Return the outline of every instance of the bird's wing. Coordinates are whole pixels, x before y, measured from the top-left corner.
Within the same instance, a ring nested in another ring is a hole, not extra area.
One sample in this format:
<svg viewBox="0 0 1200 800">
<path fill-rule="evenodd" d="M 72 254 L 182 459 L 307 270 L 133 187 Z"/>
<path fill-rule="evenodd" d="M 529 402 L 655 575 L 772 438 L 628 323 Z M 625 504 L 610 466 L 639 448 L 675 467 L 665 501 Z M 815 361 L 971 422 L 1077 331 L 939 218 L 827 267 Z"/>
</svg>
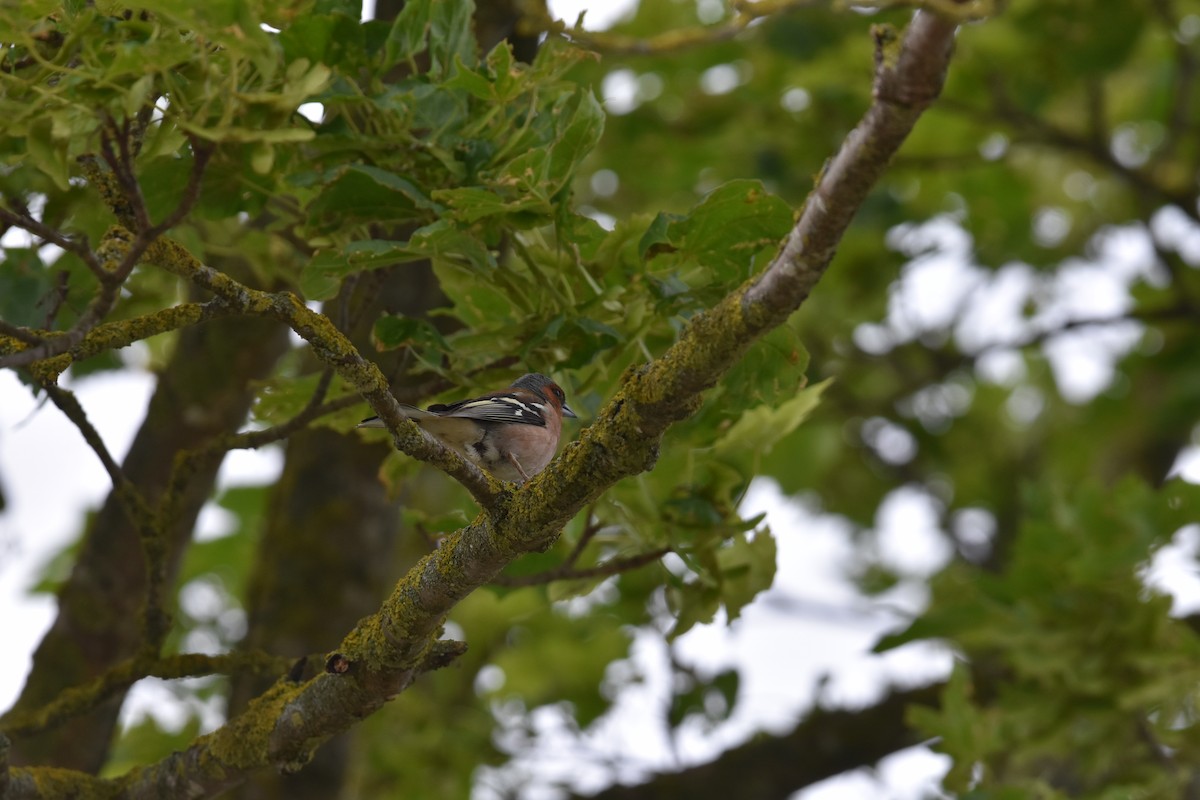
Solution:
<svg viewBox="0 0 1200 800">
<path fill-rule="evenodd" d="M 546 409 L 544 404 L 525 401 L 511 393 L 499 393 L 489 396 L 443 405 L 430 406 L 428 412 L 443 417 L 466 418 L 486 422 L 510 423 L 535 425 L 545 427 L 546 423 L 545 415 Z"/>
</svg>

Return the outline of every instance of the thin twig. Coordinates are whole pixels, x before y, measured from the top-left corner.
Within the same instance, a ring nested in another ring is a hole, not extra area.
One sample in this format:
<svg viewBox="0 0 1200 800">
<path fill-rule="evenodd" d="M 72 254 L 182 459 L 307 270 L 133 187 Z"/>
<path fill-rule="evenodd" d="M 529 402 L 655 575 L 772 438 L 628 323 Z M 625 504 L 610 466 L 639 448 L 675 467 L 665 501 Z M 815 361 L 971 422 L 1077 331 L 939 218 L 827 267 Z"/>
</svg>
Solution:
<svg viewBox="0 0 1200 800">
<path fill-rule="evenodd" d="M 98 276 L 103 272 L 103 268 L 90 246 L 86 236 L 81 235 L 77 238 L 72 238 L 36 219 L 25 210 L 16 210 L 0 207 L 0 220 L 11 227 L 20 228 L 44 241 L 57 246 L 79 257 L 91 271 Z"/>
<path fill-rule="evenodd" d="M 48 302 L 48 306 L 43 321 L 42 327 L 48 330 L 53 328 L 55 319 L 67 299 L 69 292 L 69 283 L 70 275 L 67 270 L 62 269 L 57 272 L 56 284 L 54 288 L 38 302 L 38 306 Z"/>
<path fill-rule="evenodd" d="M 596 504 L 594 502 L 585 513 L 586 522 L 578 540 L 566 559 L 565 564 L 572 567 L 578 560 L 594 536 L 604 527 L 600 520 L 594 514 Z"/>
<path fill-rule="evenodd" d="M 9 221 L 80 256 L 100 279 L 100 290 L 69 331 L 31 347 L 0 357 L 0 368 L 24 366 L 69 351 L 80 343 L 89 331 L 98 325 L 114 307 L 124 283 L 150 247 L 168 230 L 184 218 L 198 200 L 202 176 L 212 152 L 212 148 L 193 139 L 193 163 L 189 180 L 179 204 L 159 225 L 149 225 L 148 216 L 139 190 L 131 189 L 124 185 L 131 180 L 132 173 L 121 166 L 112 151 L 111 144 L 101 137 L 106 159 L 117 165 L 113 173 L 126 192 L 132 194 L 126 198 L 133 206 L 133 215 L 139 227 L 146 224 L 135 237 L 120 227 L 111 228 L 95 253 L 79 242 L 68 238 L 31 217 L 0 208 L 0 220 Z"/>
<path fill-rule="evenodd" d="M 140 497 L 108 450 L 102 438 L 88 419 L 86 413 L 73 392 L 51 383 L 45 383 L 42 387 L 56 407 L 77 427 L 86 442 L 96 455 L 110 477 L 115 492 L 125 501 L 124 493 L 127 489 L 133 493 L 128 498 L 141 507 L 127 509 L 136 522 L 136 516 L 146 512 L 145 504 L 140 502 Z"/>
<path fill-rule="evenodd" d="M 147 651 L 157 653 L 170 628 L 170 617 L 165 606 L 164 595 L 166 583 L 165 544 L 159 521 L 141 494 L 112 457 L 99 434 L 91 424 L 76 396 L 68 390 L 47 382 L 42 385 L 52 402 L 75 424 L 110 476 L 115 494 L 121 502 L 141 541 L 147 578 L 146 599 L 143 611 L 143 624 Z"/>
<path fill-rule="evenodd" d="M 157 225 L 151 227 L 147 233 L 147 239 L 152 242 L 183 220 L 194 206 L 199 197 L 203 174 L 214 151 L 212 145 L 192 136 L 188 136 L 193 156 L 193 162 L 188 182 L 179 203 L 174 210 Z"/>
<path fill-rule="evenodd" d="M 353 406 L 362 402 L 361 398 L 356 394 L 349 394 L 325 403 L 321 402 L 324 392 L 319 384 L 318 389 L 304 408 L 290 419 L 280 424 L 262 430 L 240 432 L 213 441 L 206 449 L 214 451 L 225 452 L 236 449 L 256 449 L 282 440 L 304 428 L 310 423 L 322 417 Z"/>
<path fill-rule="evenodd" d="M 133 171 L 133 161 L 129 146 L 129 123 L 126 119 L 120 128 L 111 116 L 105 120 L 105 127 L 100 134 L 100 148 L 102 157 L 117 181 L 133 214 L 136 229 L 139 234 L 149 230 L 152 226 L 147 208 L 138 182 Z M 120 153 L 114 152 L 113 145 L 114 140 Z"/>
<path fill-rule="evenodd" d="M 732 16 L 716 25 L 692 27 L 668 31 L 653 36 L 642 38 L 606 32 L 589 31 L 578 25 L 569 28 L 563 21 L 555 19 L 544 2 L 537 3 L 527 17 L 521 20 L 521 31 L 529 33 L 544 33 L 560 36 L 585 48 L 611 55 L 658 55 L 727 41 L 735 37 L 757 19 L 801 8 L 825 5 L 825 0 L 760 0 L 754 3 L 738 2 Z"/>
<path fill-rule="evenodd" d="M 502 586 L 514 588 L 541 585 L 555 581 L 605 578 L 639 568 L 660 559 L 673 550 L 669 547 L 663 547 L 645 553 L 623 558 L 614 558 L 590 568 L 573 568 L 567 563 L 539 573 L 519 576 L 511 576 L 499 575 L 493 578 L 492 583 Z"/>
<path fill-rule="evenodd" d="M 42 336 L 28 328 L 17 326 L 0 319 L 0 335 L 4 335 L 34 346 L 42 344 L 45 340 Z"/>
</svg>

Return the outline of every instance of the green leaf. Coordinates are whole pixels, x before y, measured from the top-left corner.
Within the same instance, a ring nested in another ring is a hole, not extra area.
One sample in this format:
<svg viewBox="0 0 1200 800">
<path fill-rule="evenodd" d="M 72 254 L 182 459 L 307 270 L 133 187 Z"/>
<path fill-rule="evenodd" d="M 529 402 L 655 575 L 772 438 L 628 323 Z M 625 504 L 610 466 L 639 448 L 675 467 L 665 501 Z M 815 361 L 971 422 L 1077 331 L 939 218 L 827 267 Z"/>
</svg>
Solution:
<svg viewBox="0 0 1200 800">
<path fill-rule="evenodd" d="M 690 673 L 677 673 L 671 706 L 667 713 L 667 721 L 675 729 L 690 717 L 701 717 L 709 728 L 728 719 L 735 706 L 740 680 L 739 673 L 733 669 L 720 671 L 710 680 L 697 681 Z"/>
<path fill-rule="evenodd" d="M 389 68 L 401 62 L 406 61 L 425 49 L 426 39 L 431 17 L 433 0 L 408 0 L 394 21 L 385 44 L 385 67 Z"/>
<path fill-rule="evenodd" d="M 559 118 L 554 144 L 548 166 L 548 179 L 552 188 L 551 195 L 569 183 L 582 159 L 593 150 L 603 133 L 605 118 L 604 111 L 591 90 L 576 94 Z"/>
<path fill-rule="evenodd" d="M 754 532 L 753 539 L 743 534 L 734 538 L 731 544 L 717 551 L 717 561 L 721 571 L 720 595 L 730 623 L 739 616 L 742 609 L 752 601 L 757 594 L 770 588 L 776 572 L 776 543 L 769 530 L 764 527 Z"/>
<path fill-rule="evenodd" d="M 141 766 L 161 760 L 173 752 L 185 750 L 189 742 L 200 733 L 201 723 L 200 714 L 194 710 L 188 710 L 184 723 L 176 729 L 162 728 L 153 716 L 148 716 L 135 725 L 122 729 L 105 764 L 103 773 L 105 777 L 115 777 Z M 178 703 L 181 708 L 189 708 L 184 703 Z"/>
<path fill-rule="evenodd" d="M 402 347 L 411 348 L 421 360 L 427 363 L 440 363 L 442 355 L 449 353 L 451 349 L 448 343 L 437 330 L 428 321 L 399 315 L 385 314 L 376 321 L 373 331 L 376 348 L 380 350 L 390 350 Z"/>
<path fill-rule="evenodd" d="M 188 548 L 178 581 L 180 585 L 204 576 L 216 576 L 233 597 L 243 597 L 264 523 L 270 486 L 266 485 L 230 486 L 216 500 L 218 506 L 234 515 L 235 522 L 232 530 L 221 536 L 194 543 Z"/>
<path fill-rule="evenodd" d="M 430 200 L 418 186 L 406 178 L 378 167 L 351 164 L 328 171 L 321 179 L 326 185 L 308 206 L 309 223 L 318 230 L 338 228 L 350 221 L 392 222 L 419 219 L 439 212 L 442 207 Z"/>
<path fill-rule="evenodd" d="M 518 196 L 511 200 L 507 200 L 490 190 L 477 187 L 464 187 L 452 189 L 435 190 L 432 194 L 433 199 L 450 207 L 457 219 L 467 223 L 472 223 L 491 216 L 519 214 L 525 212 L 533 212 L 544 217 L 552 214 L 552 208 L 546 200 L 541 197 L 533 195 Z M 520 227 L 528 227 L 524 223 Z"/>
<path fill-rule="evenodd" d="M 34 166 L 50 178 L 61 192 L 68 190 L 70 170 L 66 141 L 53 137 L 51 130 L 52 123 L 50 119 L 42 118 L 32 125 L 25 142 L 29 157 Z"/>
<path fill-rule="evenodd" d="M 271 378 L 260 381 L 252 410 L 252 414 L 255 421 L 268 425 L 276 425 L 291 419 L 303 409 L 311 399 L 320 380 L 320 373 L 314 372 L 306 375 Z"/>
<path fill-rule="evenodd" d="M 432 75 L 446 78 L 457 58 L 468 64 L 474 64 L 477 60 L 473 21 L 475 6 L 473 0 L 439 0 L 433 3 L 429 20 L 429 47 L 431 60 L 430 71 Z"/>
<path fill-rule="evenodd" d="M 721 598 L 717 588 L 695 580 L 668 592 L 668 598 L 675 615 L 675 623 L 670 634 L 670 639 L 676 639 L 698 624 L 707 624 L 713 621 L 720 606 Z"/>
<path fill-rule="evenodd" d="M 344 66 L 351 65 L 361 58 L 364 45 L 364 31 L 358 17 L 350 17 L 343 14 L 307 14 L 299 16 L 290 26 L 280 32 L 279 37 L 286 58 L 290 63 L 302 59 L 314 64 L 325 64 L 331 66 Z"/>
<path fill-rule="evenodd" d="M 571 618 L 558 614 L 535 614 L 522 619 L 522 631 L 513 645 L 496 650 L 494 663 L 504 671 L 506 681 L 499 695 L 519 697 L 528 707 L 567 700 L 573 704 L 576 718 L 582 726 L 588 724 L 607 709 L 608 703 L 600 690 L 607 664 L 628 654 L 630 633 L 604 617 Z"/>
<path fill-rule="evenodd" d="M 362 19 L 362 0 L 315 0 L 311 14 L 316 15 L 329 14 L 338 15 L 357 20 Z"/>
<path fill-rule="evenodd" d="M 0 319 L 14 325 L 29 327 L 41 327 L 49 310 L 42 302 L 54 288 L 51 273 L 43 264 L 37 250 L 33 248 L 6 247 L 3 252 L 4 257 L 0 264 Z"/>
<path fill-rule="evenodd" d="M 442 84 L 445 88 L 455 88 L 462 89 L 481 100 L 493 102 L 497 100 L 497 93 L 494 85 L 488 77 L 469 68 L 463 63 L 461 56 L 456 56 L 454 73 L 451 78 Z"/>
<path fill-rule="evenodd" d="M 385 46 L 385 60 L 387 67 L 410 60 L 428 47 L 430 55 L 430 73 L 436 77 L 446 77 L 457 59 L 466 64 L 473 64 L 477 61 L 472 26 L 474 3 L 469 0 L 409 0 L 397 16 L 388 35 Z"/>
<path fill-rule="evenodd" d="M 522 92 L 522 82 L 518 78 L 519 73 L 513 69 L 514 59 L 510 42 L 506 39 L 499 41 L 485 59 L 490 74 L 494 83 L 492 90 L 498 102 L 508 102 L 516 98 Z"/>
<path fill-rule="evenodd" d="M 611 326 L 587 317 L 568 317 L 560 315 L 549 323 L 540 336 L 531 341 L 531 347 L 542 343 L 553 344 L 556 348 L 568 354 L 566 358 L 560 360 L 560 367 L 567 369 L 576 369 L 593 361 L 601 352 L 617 346 L 625 341 L 622 333 Z"/>
<path fill-rule="evenodd" d="M 356 272 L 412 262 L 426 259 L 470 264 L 477 267 L 494 266 L 494 259 L 484 246 L 473 237 L 455 228 L 446 219 L 417 230 L 407 242 L 396 242 L 381 240 L 369 240 L 351 243 L 341 248 L 322 251 L 315 255 L 301 272 L 300 289 L 308 299 L 327 299 L 335 294 L 338 285 L 343 278 Z"/>
<path fill-rule="evenodd" d="M 763 405 L 746 412 L 734 423 L 716 443 L 715 454 L 724 457 L 743 454 L 764 454 L 770 452 L 775 443 L 795 430 L 811 413 L 817 406 L 823 393 L 833 383 L 831 378 L 801 390 L 792 398 L 777 406 Z"/>
<path fill-rule="evenodd" d="M 677 253 L 680 259 L 689 259 L 717 272 L 719 281 L 735 280 L 749 276 L 752 256 L 766 248 L 776 248 L 793 225 L 793 212 L 789 205 L 779 198 L 768 193 L 759 181 L 737 180 L 722 185 L 710 193 L 684 216 L 659 214 L 639 243 L 639 254 L 646 259 L 664 253 Z"/>
<path fill-rule="evenodd" d="M 317 134 L 312 130 L 305 128 L 248 128 L 236 126 L 206 127 L 181 119 L 176 122 L 182 129 L 202 139 L 213 142 L 231 143 L 242 142 L 263 142 L 283 144 L 307 142 L 313 140 Z"/>
<path fill-rule="evenodd" d="M 305 297 L 313 300 L 330 298 L 335 294 L 342 279 L 352 273 L 416 261 L 425 258 L 425 254 L 402 243 L 372 240 L 351 243 L 341 248 L 318 252 L 303 269 L 300 284 L 301 290 Z"/>
<path fill-rule="evenodd" d="M 951 770 L 944 780 L 944 786 L 958 792 L 966 791 L 975 781 L 975 773 L 979 760 L 989 754 L 986 718 L 973 704 L 973 691 L 968 668 L 959 662 L 954 668 L 941 695 L 941 707 L 936 709 L 915 705 L 908 709 L 910 723 L 919 730 L 930 732 L 940 738 L 940 747 L 955 757 Z"/>
</svg>

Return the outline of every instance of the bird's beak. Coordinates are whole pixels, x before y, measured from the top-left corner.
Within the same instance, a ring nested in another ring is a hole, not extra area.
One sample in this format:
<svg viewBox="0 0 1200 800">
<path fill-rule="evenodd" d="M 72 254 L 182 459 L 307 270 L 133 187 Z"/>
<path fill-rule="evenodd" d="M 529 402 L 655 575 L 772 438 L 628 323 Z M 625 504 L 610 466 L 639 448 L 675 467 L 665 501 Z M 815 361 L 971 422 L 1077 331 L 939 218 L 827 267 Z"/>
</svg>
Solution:
<svg viewBox="0 0 1200 800">
<path fill-rule="evenodd" d="M 562 405 L 562 410 L 563 416 L 573 418 L 578 418 L 577 414 L 566 404 L 564 402 Z"/>
</svg>

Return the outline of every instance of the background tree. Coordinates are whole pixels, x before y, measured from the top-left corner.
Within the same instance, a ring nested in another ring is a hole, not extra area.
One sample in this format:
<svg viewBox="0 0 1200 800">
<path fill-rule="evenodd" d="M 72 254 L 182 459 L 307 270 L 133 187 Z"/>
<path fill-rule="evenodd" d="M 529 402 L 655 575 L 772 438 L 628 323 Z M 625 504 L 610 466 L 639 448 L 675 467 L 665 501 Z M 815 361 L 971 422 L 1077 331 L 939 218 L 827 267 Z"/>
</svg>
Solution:
<svg viewBox="0 0 1200 800">
<path fill-rule="evenodd" d="M 496 733 L 555 703 L 584 731 L 609 708 L 635 628 L 672 639 L 720 614 L 732 621 L 775 576 L 774 533 L 737 511 L 750 480 L 761 475 L 853 527 L 861 586 L 885 598 L 896 583 L 914 583 L 880 548 L 879 508 L 903 490 L 934 508 L 957 557 L 932 579 L 928 609 L 880 647 L 933 638 L 954 646 L 958 664 L 944 686 L 900 690 L 865 710 L 813 712 L 786 735 L 760 737 L 705 765 L 607 795 L 777 797 L 931 737 L 952 759 L 948 790 L 1057 796 L 1182 795 L 1194 790 L 1196 635 L 1144 578 L 1155 553 L 1194 534 L 1195 490 L 1167 477 L 1197 424 L 1197 53 L 1200 11 L 1193 3 L 939 3 L 862 13 L 809 2 L 645 3 L 615 30 L 594 34 L 556 22 L 542 6 L 413 0 L 363 23 L 357 3 L 163 3 L 140 6 L 29 3 L 2 8 L 0 223 L 27 234 L 0 266 L 0 362 L 73 421 L 110 474 L 114 492 L 87 524 L 57 593 L 60 608 L 18 704 L 5 715 L 0 797 L 274 795 L 463 797 L 482 767 L 515 755 Z M 589 424 L 556 464 L 521 490 L 499 485 L 402 423 L 396 407 L 495 387 L 526 370 L 552 371 Z M 143 341 L 160 378 L 132 451 L 118 465 L 61 376 L 122 367 L 119 349 Z M 220 676 L 196 692 L 229 696 L 229 723 L 212 734 L 115 727 L 122 696 L 141 677 Z M 240 520 L 234 534 L 197 545 L 190 537 L 226 452 L 287 442 L 285 468 L 275 485 L 232 489 L 216 499 Z M 705 675 L 680 664 L 669 724 L 726 716 L 737 698 L 736 674 Z M 248 615 L 245 635 L 188 615 L 179 594 L 202 583 Z M 222 640 L 219 656 L 186 652 L 188 635 L 202 629 Z M 353 430 L 365 401 L 390 424 L 388 435 Z M 1095 366 L 1090 384 L 1062 353 L 1073 345 Z"/>
</svg>

